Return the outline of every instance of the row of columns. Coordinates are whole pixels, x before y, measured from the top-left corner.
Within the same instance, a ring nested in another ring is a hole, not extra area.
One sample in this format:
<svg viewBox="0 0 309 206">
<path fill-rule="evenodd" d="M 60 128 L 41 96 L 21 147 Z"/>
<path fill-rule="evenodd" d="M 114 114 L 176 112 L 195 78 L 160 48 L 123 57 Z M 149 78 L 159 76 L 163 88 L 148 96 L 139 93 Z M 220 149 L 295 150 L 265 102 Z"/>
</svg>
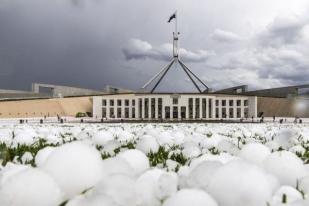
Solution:
<svg viewBox="0 0 309 206">
<path fill-rule="evenodd" d="M 198 98 L 199 104 L 199 119 L 204 119 L 203 114 L 203 99 L 207 100 L 206 101 L 206 119 L 216 119 L 216 108 L 218 108 L 218 117 L 219 119 L 223 118 L 222 111 L 223 106 L 222 105 L 222 100 L 226 100 L 226 106 L 223 107 L 226 108 L 226 118 L 230 117 L 229 113 L 229 109 L 233 107 L 233 118 L 237 118 L 237 108 L 239 108 L 241 113 L 241 117 L 244 117 L 244 100 L 241 100 L 241 106 L 239 107 L 237 105 L 237 100 L 233 98 L 233 106 L 229 106 L 229 99 L 217 99 L 219 102 L 218 106 L 216 106 L 216 97 L 208 97 L 206 98 Z M 117 117 L 118 108 L 121 108 L 121 118 L 125 118 L 125 109 L 128 108 L 129 112 L 129 118 L 132 118 L 133 114 L 132 109 L 134 108 L 135 112 L 135 118 L 139 118 L 141 113 L 141 118 L 145 119 L 145 99 L 148 99 L 148 118 L 152 118 L 152 113 L 151 109 L 152 105 L 152 98 L 137 98 L 133 107 L 131 99 L 129 102 L 129 106 L 125 106 L 125 100 L 121 98 L 121 106 L 116 105 L 118 100 L 114 99 L 114 106 L 111 107 L 114 109 L 114 116 Z M 181 108 L 184 107 L 186 108 L 186 119 L 189 119 L 189 98 L 185 101 L 187 101 L 185 105 L 180 104 L 176 104 L 164 105 L 164 100 L 162 97 L 162 112 L 161 117 L 165 119 L 165 112 L 166 114 L 165 108 L 166 106 L 170 107 L 170 118 L 173 119 L 173 111 L 174 107 L 177 107 L 178 115 L 178 119 L 182 118 L 181 117 Z M 155 119 L 159 118 L 158 112 L 158 108 L 159 98 L 154 98 L 155 103 L 154 105 Z M 197 119 L 196 110 L 196 102 L 197 98 L 192 98 L 193 100 L 192 105 L 193 109 L 192 111 L 193 115 L 193 119 Z M 107 104 L 102 108 L 106 108 L 106 117 L 111 119 L 110 112 L 110 107 L 109 100 L 107 100 Z M 142 104 L 140 112 L 140 99 Z M 210 111 L 211 108 L 211 113 Z"/>
</svg>

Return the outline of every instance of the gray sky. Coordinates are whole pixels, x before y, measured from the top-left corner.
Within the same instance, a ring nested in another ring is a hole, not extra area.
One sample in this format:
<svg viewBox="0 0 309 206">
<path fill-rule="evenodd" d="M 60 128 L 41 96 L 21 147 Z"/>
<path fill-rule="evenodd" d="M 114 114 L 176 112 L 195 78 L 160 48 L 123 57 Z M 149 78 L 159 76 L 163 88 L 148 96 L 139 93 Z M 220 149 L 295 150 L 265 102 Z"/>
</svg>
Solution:
<svg viewBox="0 0 309 206">
<path fill-rule="evenodd" d="M 308 83 L 309 74 L 309 4 L 307 0 L 171 0 L 132 0 L 128 1 L 118 0 L 0 0 L 0 88 L 29 89 L 31 82 L 38 82 L 101 89 L 108 84 L 133 89 L 137 89 L 164 66 L 171 57 L 171 44 L 173 24 L 166 23 L 169 17 L 177 8 L 179 16 L 179 22 L 181 54 L 183 61 L 211 87 L 216 89 L 243 84 L 248 84 L 250 88 L 263 88 Z M 171 70 L 159 89 L 188 91 L 194 89 L 179 67 Z"/>
</svg>

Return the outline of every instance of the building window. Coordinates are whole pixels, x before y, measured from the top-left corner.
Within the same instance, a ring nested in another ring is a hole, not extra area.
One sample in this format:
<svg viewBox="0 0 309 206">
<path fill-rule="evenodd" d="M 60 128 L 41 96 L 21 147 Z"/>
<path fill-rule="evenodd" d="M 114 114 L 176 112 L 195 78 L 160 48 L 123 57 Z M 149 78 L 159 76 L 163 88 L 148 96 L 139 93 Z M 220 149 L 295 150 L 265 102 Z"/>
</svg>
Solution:
<svg viewBox="0 0 309 206">
<path fill-rule="evenodd" d="M 114 106 L 114 100 L 110 100 L 110 106 Z"/>
<path fill-rule="evenodd" d="M 162 118 L 162 98 L 158 98 L 158 118 Z"/>
<path fill-rule="evenodd" d="M 150 99 L 146 98 L 144 100 L 144 114 L 145 118 L 149 118 L 149 100 Z"/>
<path fill-rule="evenodd" d="M 217 100 L 215 102 L 217 107 L 218 105 L 219 107 L 219 100 Z"/>
<path fill-rule="evenodd" d="M 219 118 L 219 109 L 217 107 L 215 111 L 216 113 L 215 114 L 216 118 Z"/>
<path fill-rule="evenodd" d="M 244 117 L 246 118 L 250 117 L 249 116 L 248 108 L 244 108 Z"/>
<path fill-rule="evenodd" d="M 237 106 L 241 106 L 241 100 L 237 100 Z"/>
<path fill-rule="evenodd" d="M 237 118 L 241 118 L 241 109 L 239 108 L 237 108 Z"/>
<path fill-rule="evenodd" d="M 226 106 L 226 100 L 222 100 L 222 106 Z"/>
<path fill-rule="evenodd" d="M 102 118 L 106 118 L 106 108 L 102 108 Z"/>
<path fill-rule="evenodd" d="M 126 99 L 125 102 L 125 106 L 129 106 L 129 100 Z"/>
<path fill-rule="evenodd" d="M 121 106 L 122 102 L 122 100 L 117 100 L 117 106 Z"/>
<path fill-rule="evenodd" d="M 201 99 L 197 98 L 195 100 L 195 118 L 200 118 L 200 100 Z"/>
<path fill-rule="evenodd" d="M 142 118 L 142 99 L 140 98 L 139 97 L 138 102 L 139 106 L 138 104 L 139 113 L 139 118 Z"/>
<path fill-rule="evenodd" d="M 151 118 L 155 118 L 155 113 L 156 115 L 155 110 L 155 98 L 151 98 Z"/>
<path fill-rule="evenodd" d="M 181 108 L 181 118 L 184 119 L 186 118 L 186 108 L 187 107 L 183 106 Z"/>
<path fill-rule="evenodd" d="M 129 108 L 125 108 L 125 118 L 129 118 Z"/>
<path fill-rule="evenodd" d="M 226 118 L 227 117 L 226 112 L 226 108 L 222 108 L 222 118 Z"/>
<path fill-rule="evenodd" d="M 178 108 L 179 107 L 175 106 L 173 108 L 173 119 L 177 119 L 178 117 Z"/>
<path fill-rule="evenodd" d="M 178 104 L 178 99 L 179 98 L 175 97 L 173 99 L 173 104 Z"/>
<path fill-rule="evenodd" d="M 209 99 L 209 105 L 208 103 L 209 108 L 208 112 L 209 110 L 209 116 L 211 119 L 212 115 L 212 106 L 213 108 L 212 101 L 213 103 L 212 99 Z"/>
<path fill-rule="evenodd" d="M 248 106 L 248 100 L 244 100 L 244 106 Z"/>
<path fill-rule="evenodd" d="M 193 98 L 189 98 L 189 118 L 192 119 L 193 117 Z"/>
<path fill-rule="evenodd" d="M 132 106 L 135 106 L 135 100 L 132 100 Z"/>
<path fill-rule="evenodd" d="M 234 112 L 233 108 L 229 108 L 229 118 L 234 118 L 234 115 L 233 110 Z"/>
<path fill-rule="evenodd" d="M 168 119 L 170 118 L 170 107 L 166 106 L 165 109 L 165 118 Z"/>
<path fill-rule="evenodd" d="M 114 118 L 115 117 L 114 112 L 114 108 L 110 108 L 110 118 Z"/>
<path fill-rule="evenodd" d="M 106 104 L 107 104 L 105 99 L 103 99 L 102 102 L 102 106 L 106 106 Z"/>
<path fill-rule="evenodd" d="M 135 108 L 132 108 L 132 118 L 135 118 Z"/>
<path fill-rule="evenodd" d="M 202 100 L 202 118 L 206 118 L 206 100 L 204 97 Z"/>
<path fill-rule="evenodd" d="M 234 106 L 234 101 L 233 100 L 229 100 L 229 106 Z"/>
<path fill-rule="evenodd" d="M 117 118 L 121 118 L 121 108 L 117 108 Z"/>
</svg>

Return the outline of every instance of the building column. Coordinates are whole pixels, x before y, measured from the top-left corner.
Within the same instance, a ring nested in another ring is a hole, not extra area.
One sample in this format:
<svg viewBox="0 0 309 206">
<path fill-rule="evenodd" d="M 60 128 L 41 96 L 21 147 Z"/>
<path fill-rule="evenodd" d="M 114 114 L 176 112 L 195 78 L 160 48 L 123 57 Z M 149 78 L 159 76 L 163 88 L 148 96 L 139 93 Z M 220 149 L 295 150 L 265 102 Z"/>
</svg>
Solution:
<svg viewBox="0 0 309 206">
<path fill-rule="evenodd" d="M 145 101 L 143 97 L 142 99 L 142 112 L 141 110 L 142 114 L 142 118 L 143 120 L 145 118 L 145 114 L 144 116 L 145 112 L 145 102 L 143 101 Z"/>
<path fill-rule="evenodd" d="M 125 99 L 121 99 L 121 118 L 125 118 Z"/>
<path fill-rule="evenodd" d="M 209 100 L 210 99 L 206 98 L 206 119 L 209 119 Z"/>
<path fill-rule="evenodd" d="M 151 119 L 151 98 L 148 98 L 148 119 Z"/>
<path fill-rule="evenodd" d="M 200 105 L 199 110 L 199 114 L 200 112 L 199 116 L 201 120 L 203 117 L 203 116 L 202 112 L 203 114 L 202 110 L 203 106 L 202 108 L 203 98 L 199 98 L 199 107 Z"/>
<path fill-rule="evenodd" d="M 229 119 L 229 110 L 230 106 L 229 105 L 229 100 L 231 99 L 226 99 L 226 118 Z"/>
<path fill-rule="evenodd" d="M 222 117 L 222 100 L 220 99 L 218 99 L 218 111 L 219 109 L 218 113 L 219 111 L 218 118 L 221 119 Z"/>
<path fill-rule="evenodd" d="M 212 119 L 215 119 L 216 117 L 216 109 L 215 102 L 216 98 L 212 98 L 212 102 L 211 100 L 212 106 Z"/>
<path fill-rule="evenodd" d="M 106 99 L 106 118 L 109 119 L 110 117 L 110 104 L 108 99 Z"/>
<path fill-rule="evenodd" d="M 233 102 L 234 102 L 233 111 L 234 118 L 237 118 L 237 107 L 238 109 L 237 103 L 237 99 L 234 99 Z"/>
<path fill-rule="evenodd" d="M 241 102 L 241 109 L 240 107 L 241 113 L 241 118 L 244 118 L 244 106 L 245 108 L 244 103 L 244 99 L 242 99 Z"/>
<path fill-rule="evenodd" d="M 193 102 L 193 119 L 196 119 L 196 102 L 195 98 L 192 98 L 193 100 L 192 104 Z"/>
<path fill-rule="evenodd" d="M 155 112 L 154 110 L 155 114 L 155 119 L 158 119 L 158 98 L 155 98 Z"/>
</svg>

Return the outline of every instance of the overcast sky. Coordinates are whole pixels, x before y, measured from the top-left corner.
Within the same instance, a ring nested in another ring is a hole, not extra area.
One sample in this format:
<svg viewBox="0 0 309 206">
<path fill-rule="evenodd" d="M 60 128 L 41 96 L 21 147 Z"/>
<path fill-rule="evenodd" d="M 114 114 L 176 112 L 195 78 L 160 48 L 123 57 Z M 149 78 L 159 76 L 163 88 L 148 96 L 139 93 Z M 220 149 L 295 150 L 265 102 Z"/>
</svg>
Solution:
<svg viewBox="0 0 309 206">
<path fill-rule="evenodd" d="M 31 82 L 37 82 L 101 89 L 107 84 L 132 89 L 138 89 L 167 63 L 171 57 L 173 23 L 167 24 L 168 17 L 177 9 L 180 35 L 181 59 L 212 88 L 217 89 L 244 84 L 248 84 L 250 88 L 262 88 L 309 83 L 309 0 L 168 0 L 63 0 L 0 0 L 0 88 L 29 90 Z M 188 91 L 194 89 L 179 66 L 172 68 L 159 90 Z"/>
</svg>

